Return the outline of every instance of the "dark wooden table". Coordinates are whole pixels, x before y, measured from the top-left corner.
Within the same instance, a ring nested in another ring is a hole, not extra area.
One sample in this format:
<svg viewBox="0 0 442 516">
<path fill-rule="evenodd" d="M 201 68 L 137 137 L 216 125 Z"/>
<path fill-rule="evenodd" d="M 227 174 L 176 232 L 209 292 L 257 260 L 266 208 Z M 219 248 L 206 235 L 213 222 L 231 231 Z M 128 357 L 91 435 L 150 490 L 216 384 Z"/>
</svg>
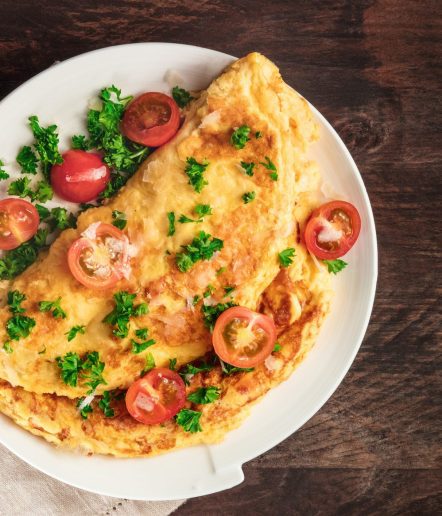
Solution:
<svg viewBox="0 0 442 516">
<path fill-rule="evenodd" d="M 176 512 L 180 515 L 217 514 L 442 514 L 441 417 L 441 206 L 441 63 L 442 5 L 440 0 L 289 1 L 245 0 L 226 2 L 221 0 L 117 1 L 40 0 L 0 1 L 0 97 L 56 61 L 103 46 L 142 41 L 178 42 L 204 46 L 240 56 L 252 50 L 261 51 L 278 64 L 286 81 L 298 89 L 322 112 L 340 133 L 361 170 L 374 209 L 379 245 L 380 272 L 374 311 L 365 341 L 348 375 L 328 403 L 298 432 L 272 450 L 244 466 L 245 482 L 231 491 L 189 501 Z"/>
</svg>

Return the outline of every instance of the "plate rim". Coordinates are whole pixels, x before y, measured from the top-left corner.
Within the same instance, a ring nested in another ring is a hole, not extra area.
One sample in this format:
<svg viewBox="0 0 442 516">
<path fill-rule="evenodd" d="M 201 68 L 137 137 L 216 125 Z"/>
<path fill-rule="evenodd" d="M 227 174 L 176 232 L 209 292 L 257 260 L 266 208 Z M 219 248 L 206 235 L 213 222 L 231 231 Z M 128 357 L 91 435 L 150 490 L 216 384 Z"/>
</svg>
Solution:
<svg viewBox="0 0 442 516">
<path fill-rule="evenodd" d="M 372 206 L 361 174 L 350 152 L 337 132 L 324 116 L 306 99 L 315 115 L 327 129 L 343 153 L 352 170 L 363 198 L 367 211 L 369 226 L 369 235 L 372 246 L 370 261 L 373 271 L 369 287 L 369 293 L 363 323 L 359 326 L 358 336 L 353 347 L 352 352 L 345 365 L 334 379 L 333 384 L 305 414 L 300 423 L 295 425 L 295 429 L 279 432 L 277 436 L 267 441 L 265 445 L 241 458 L 230 467 L 236 474 L 235 482 L 228 486 L 221 484 L 214 488 L 193 493 L 189 493 L 188 498 L 205 495 L 228 489 L 241 482 L 244 477 L 242 470 L 243 464 L 265 453 L 286 439 L 297 431 L 321 409 L 334 393 L 341 383 L 352 365 L 364 339 L 372 313 L 375 299 L 378 274 L 378 249 L 376 229 Z M 220 51 L 201 46 L 167 42 L 138 42 L 102 47 L 73 56 L 67 59 L 53 64 L 28 79 L 1 99 L 0 104 L 6 102 L 10 97 L 51 71 L 56 67 L 66 66 L 85 57 L 107 52 L 111 50 L 138 47 L 169 47 L 177 49 L 183 47 L 206 51 L 234 61 L 239 58 Z M 39 471 L 59 481 L 85 491 L 107 496 L 120 496 L 128 499 L 127 495 L 116 494 L 92 487 L 86 487 L 78 483 L 62 479 L 58 474 L 47 470 L 35 461 L 3 441 L 0 431 L 0 443 L 16 456 Z M 177 500 L 183 496 L 172 496 L 165 498 L 129 497 L 134 500 Z M 119 458 L 113 457 L 112 459 L 122 460 Z"/>
</svg>

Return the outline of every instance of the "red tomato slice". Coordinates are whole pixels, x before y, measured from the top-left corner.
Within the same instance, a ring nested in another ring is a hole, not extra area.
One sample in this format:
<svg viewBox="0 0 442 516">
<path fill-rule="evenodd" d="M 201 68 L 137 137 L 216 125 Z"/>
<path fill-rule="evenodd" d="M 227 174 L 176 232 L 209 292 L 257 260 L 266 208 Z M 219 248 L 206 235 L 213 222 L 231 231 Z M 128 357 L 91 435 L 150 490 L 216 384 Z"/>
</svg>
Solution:
<svg viewBox="0 0 442 516">
<path fill-rule="evenodd" d="M 88 202 L 96 198 L 105 188 L 110 178 L 110 170 L 98 154 L 86 152 L 82 150 L 70 150 L 63 154 L 63 163 L 54 165 L 51 170 L 51 183 L 54 190 L 59 196 L 66 200 L 73 202 Z"/>
<path fill-rule="evenodd" d="M 347 202 L 338 200 L 326 203 L 312 212 L 304 231 L 304 240 L 308 250 L 318 258 L 326 260 L 333 260 L 346 254 L 355 243 L 359 235 L 361 226 L 361 220 L 358 211 L 355 206 Z"/>
<path fill-rule="evenodd" d="M 272 353 L 276 339 L 276 330 L 274 322 L 269 316 L 256 312 L 244 307 L 232 307 L 223 312 L 217 320 L 214 329 L 212 339 L 215 352 L 222 360 L 234 366 L 244 368 L 253 367 L 264 361 Z"/>
<path fill-rule="evenodd" d="M 102 289 L 112 287 L 126 274 L 129 269 L 129 241 L 122 231 L 112 225 L 104 223 L 100 223 L 94 231 L 91 227 L 86 231 L 92 235 L 82 237 L 73 242 L 68 252 L 68 264 L 72 274 L 80 283 L 89 288 L 96 289 Z"/>
<path fill-rule="evenodd" d="M 129 388 L 126 394 L 126 403 L 127 409 L 131 416 L 138 421 L 144 424 L 151 425 L 161 423 L 175 416 L 180 409 L 185 405 L 186 397 L 185 385 L 179 374 L 166 368 L 155 368 L 146 375 L 133 383 Z"/>
<path fill-rule="evenodd" d="M 133 100 L 126 109 L 121 124 L 121 130 L 126 137 L 133 141 L 146 146 L 155 147 L 161 146 L 173 137 L 178 130 L 180 122 L 180 112 L 177 104 L 172 98 L 162 93 L 156 92 L 149 92 L 141 95 Z"/>
<path fill-rule="evenodd" d="M 30 203 L 24 200 L 15 198 L 8 198 L 0 201 L 0 250 L 10 250 L 16 248 L 22 243 L 30 239 L 36 234 L 40 220 L 36 208 Z"/>
</svg>

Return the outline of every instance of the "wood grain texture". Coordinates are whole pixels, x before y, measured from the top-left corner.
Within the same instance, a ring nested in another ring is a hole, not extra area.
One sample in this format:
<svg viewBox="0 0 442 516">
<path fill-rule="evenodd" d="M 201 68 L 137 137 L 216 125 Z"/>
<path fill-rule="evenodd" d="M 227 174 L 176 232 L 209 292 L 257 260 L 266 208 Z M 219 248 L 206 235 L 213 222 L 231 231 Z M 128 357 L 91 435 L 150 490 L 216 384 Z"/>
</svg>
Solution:
<svg viewBox="0 0 442 516">
<path fill-rule="evenodd" d="M 86 51 L 110 45 L 142 41 L 167 41 L 200 45 L 240 56 L 252 50 L 261 51 L 279 65 L 285 79 L 302 93 L 330 120 L 342 137 L 359 165 L 373 206 L 379 242 L 380 271 L 374 312 L 363 346 L 345 380 L 322 410 L 294 435 L 269 452 L 244 466 L 246 481 L 228 493 L 221 493 L 189 501 L 177 511 L 177 515 L 260 514 L 433 514 L 442 513 L 441 414 L 442 397 L 441 358 L 441 181 L 442 5 L 439 0 L 286 1 L 244 0 L 229 2 L 219 0 L 161 1 L 147 2 L 139 0 L 80 2 L 71 0 L 1 1 L 0 6 L 0 97 L 52 63 Z"/>
</svg>

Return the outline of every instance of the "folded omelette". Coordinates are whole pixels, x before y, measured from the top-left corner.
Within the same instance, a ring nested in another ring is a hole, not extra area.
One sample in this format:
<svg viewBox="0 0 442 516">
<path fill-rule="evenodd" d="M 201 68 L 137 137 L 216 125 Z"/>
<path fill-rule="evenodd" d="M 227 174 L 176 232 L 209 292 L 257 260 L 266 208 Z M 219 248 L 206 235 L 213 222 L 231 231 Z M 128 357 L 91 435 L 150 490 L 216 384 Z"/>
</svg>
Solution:
<svg viewBox="0 0 442 516">
<path fill-rule="evenodd" d="M 307 146 L 317 138 L 317 129 L 307 102 L 283 81 L 276 66 L 257 52 L 233 63 L 186 107 L 184 124 L 174 138 L 153 153 L 109 204 L 87 210 L 79 216 L 76 229 L 65 230 L 38 261 L 4 288 L 25 293 L 24 310 L 37 323 L 28 337 L 14 342 L 13 353 L 0 352 L 0 411 L 31 432 L 55 444 L 88 452 L 125 456 L 148 455 L 192 444 L 216 442 L 245 418 L 251 405 L 269 390 L 287 378 L 314 343 L 330 304 L 331 293 L 328 273 L 317 267 L 301 242 L 299 232 L 314 205 L 320 179 L 316 165 L 307 159 Z M 158 367 L 169 367 L 171 359 L 177 371 L 190 363 L 213 358 L 212 336 L 204 318 L 204 307 L 229 302 L 271 315 L 276 324 L 280 349 L 251 371 L 227 374 L 218 361 L 211 370 L 188 375 L 188 393 L 205 384 L 219 387 L 221 395 L 214 403 L 200 406 L 202 432 L 186 433 L 172 419 L 161 425 L 146 426 L 136 421 L 128 413 L 121 395 L 114 398 L 112 418 L 95 409 L 85 421 L 80 417 L 77 404 L 88 391 L 83 381 L 74 386 L 63 381 L 57 359 L 71 352 L 83 356 L 96 351 L 104 365 L 102 373 L 105 383 L 96 388 L 91 406 L 97 406 L 105 390 L 122 393 L 141 375 L 149 352 Z M 67 252 L 72 243 L 99 222 L 111 223 L 113 210 L 125 212 L 127 219 L 125 232 L 131 244 L 130 273 L 111 290 L 93 291 L 74 280 L 67 265 Z M 116 338 L 111 325 L 103 321 L 115 306 L 114 293 L 124 291 L 135 295 L 135 303 L 147 303 L 148 311 L 130 320 L 131 331 L 147 327 L 155 344 L 142 353 L 132 353 L 131 337 Z M 202 231 L 223 241 L 223 247 L 209 260 L 199 261 L 185 273 L 177 268 L 176 255 Z M 196 204 L 210 204 L 213 213 L 198 224 L 177 224 L 175 233 L 168 237 L 168 213 L 191 214 Z M 207 184 L 199 194 L 189 183 L 185 170 L 187 157 L 209 164 L 203 176 Z M 230 145 L 231 131 L 246 124 L 262 137 L 252 138 L 242 150 Z M 42 300 L 61 298 L 66 318 L 55 318 L 37 308 Z M 277 254 L 287 248 L 295 248 L 294 262 L 283 269 Z M 6 325 L 11 314 L 6 306 L 0 309 L 0 339 L 7 341 Z M 86 327 L 84 332 L 70 342 L 65 336 L 75 324 Z M 244 173 L 240 161 L 259 163 L 252 177 Z M 252 190 L 256 195 L 254 202 L 244 204 L 242 196 Z M 275 181 L 265 164 L 271 161 L 279 177 Z M 226 285 L 235 287 L 226 299 Z"/>
</svg>

